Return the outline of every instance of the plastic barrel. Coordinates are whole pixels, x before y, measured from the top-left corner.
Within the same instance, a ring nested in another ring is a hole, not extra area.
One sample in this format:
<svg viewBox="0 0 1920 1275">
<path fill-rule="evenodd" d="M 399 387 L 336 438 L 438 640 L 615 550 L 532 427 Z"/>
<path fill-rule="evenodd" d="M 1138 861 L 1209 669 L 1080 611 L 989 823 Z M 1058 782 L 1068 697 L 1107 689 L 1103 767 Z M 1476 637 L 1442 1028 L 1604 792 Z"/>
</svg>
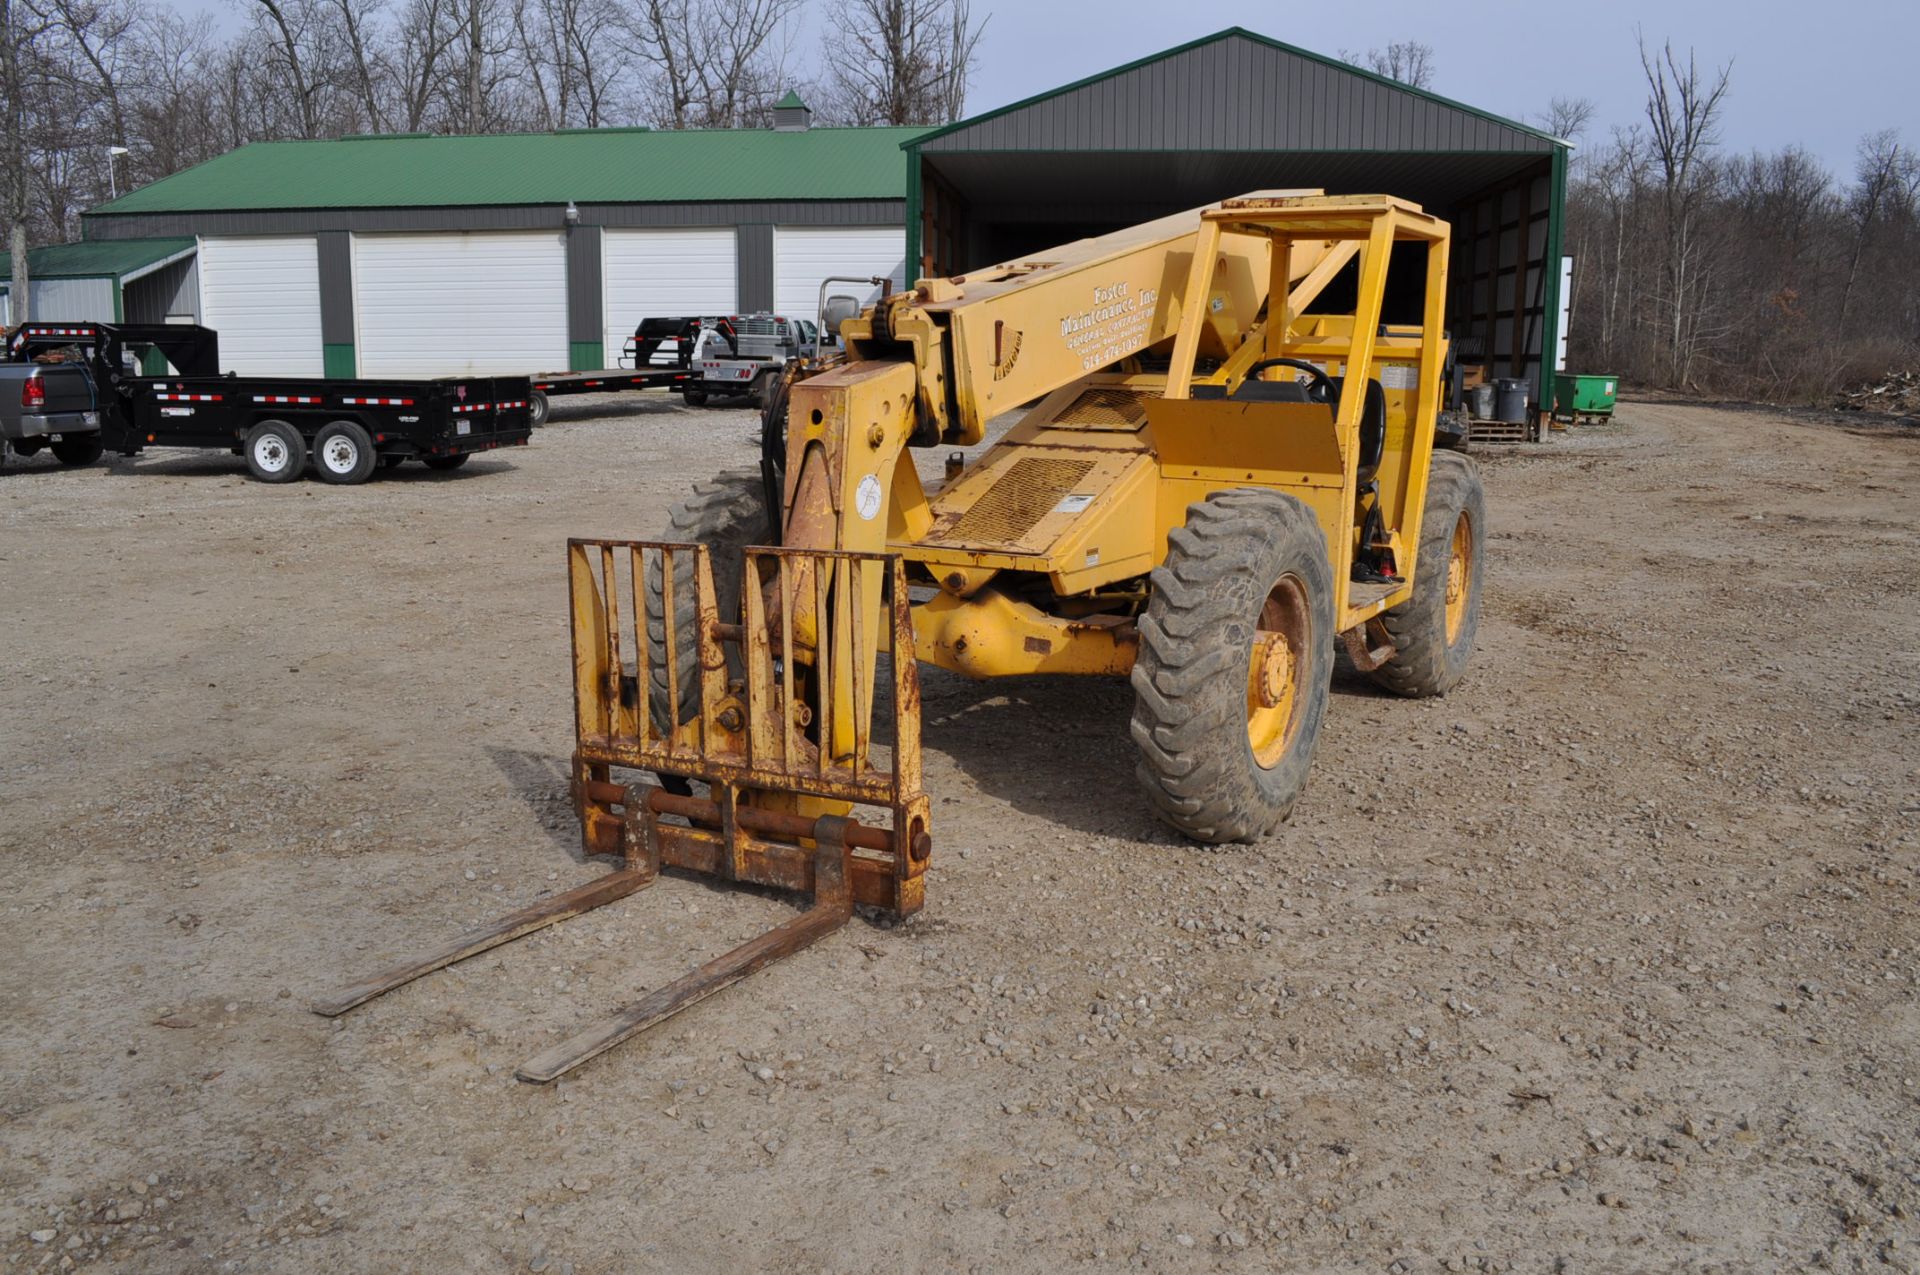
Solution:
<svg viewBox="0 0 1920 1275">
<path fill-rule="evenodd" d="M 1488 420 L 1492 418 L 1495 405 L 1495 391 L 1493 385 L 1484 383 L 1467 389 L 1466 396 L 1469 418 L 1477 420 Z"/>
<path fill-rule="evenodd" d="M 1525 379 L 1511 378 L 1501 378 L 1494 381 L 1495 394 L 1494 419 L 1504 423 L 1524 424 L 1527 420 L 1527 401 L 1529 384 Z"/>
</svg>

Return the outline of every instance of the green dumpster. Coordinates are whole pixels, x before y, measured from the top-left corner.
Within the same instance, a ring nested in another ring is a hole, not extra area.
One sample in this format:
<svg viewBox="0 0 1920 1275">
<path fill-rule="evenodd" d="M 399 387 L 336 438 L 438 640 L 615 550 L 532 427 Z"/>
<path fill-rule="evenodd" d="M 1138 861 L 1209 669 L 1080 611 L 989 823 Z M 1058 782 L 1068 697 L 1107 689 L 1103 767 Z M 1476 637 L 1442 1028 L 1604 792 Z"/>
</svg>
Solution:
<svg viewBox="0 0 1920 1275">
<path fill-rule="evenodd" d="M 1554 418 L 1568 422 L 1583 421 L 1592 422 L 1611 420 L 1617 400 L 1618 378 L 1610 375 L 1584 375 L 1562 374 L 1556 378 Z"/>
</svg>

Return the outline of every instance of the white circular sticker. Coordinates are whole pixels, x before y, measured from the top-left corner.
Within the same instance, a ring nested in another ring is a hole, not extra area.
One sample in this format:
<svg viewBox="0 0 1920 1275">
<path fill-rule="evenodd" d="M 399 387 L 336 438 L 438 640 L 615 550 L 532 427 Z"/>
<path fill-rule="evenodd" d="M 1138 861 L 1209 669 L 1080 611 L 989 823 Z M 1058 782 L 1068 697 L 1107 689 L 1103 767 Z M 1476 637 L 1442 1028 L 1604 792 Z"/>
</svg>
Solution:
<svg viewBox="0 0 1920 1275">
<path fill-rule="evenodd" d="M 856 509 L 863 520 L 871 521 L 877 517 L 882 503 L 882 491 L 880 483 L 876 476 L 868 475 L 861 480 L 856 489 Z"/>
</svg>

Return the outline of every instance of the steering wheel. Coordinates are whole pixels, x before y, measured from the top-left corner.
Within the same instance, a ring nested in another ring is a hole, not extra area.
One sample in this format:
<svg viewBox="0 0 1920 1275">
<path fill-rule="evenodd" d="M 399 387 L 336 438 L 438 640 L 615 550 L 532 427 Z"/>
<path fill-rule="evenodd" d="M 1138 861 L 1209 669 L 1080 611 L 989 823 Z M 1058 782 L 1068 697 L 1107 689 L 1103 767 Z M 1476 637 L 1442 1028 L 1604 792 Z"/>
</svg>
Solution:
<svg viewBox="0 0 1920 1275">
<path fill-rule="evenodd" d="M 1313 402 L 1331 404 L 1335 393 L 1332 380 L 1324 370 L 1309 361 L 1291 358 L 1271 358 L 1255 362 L 1245 372 L 1242 383 L 1257 379 L 1260 373 L 1271 367 L 1282 366 L 1308 373 L 1312 379 L 1307 391 L 1309 399 Z"/>
</svg>

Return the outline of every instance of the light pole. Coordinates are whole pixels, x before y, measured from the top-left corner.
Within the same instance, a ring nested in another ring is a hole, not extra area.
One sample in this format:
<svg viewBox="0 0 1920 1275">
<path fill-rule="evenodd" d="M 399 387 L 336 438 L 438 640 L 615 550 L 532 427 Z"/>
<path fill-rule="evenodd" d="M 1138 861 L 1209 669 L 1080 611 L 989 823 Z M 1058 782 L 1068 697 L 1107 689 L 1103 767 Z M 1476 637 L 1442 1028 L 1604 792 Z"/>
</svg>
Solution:
<svg viewBox="0 0 1920 1275">
<path fill-rule="evenodd" d="M 115 160 L 119 157 L 130 153 L 129 148 L 117 145 L 108 147 L 110 186 L 110 197 L 117 199 L 117 179 L 115 171 Z"/>
</svg>

